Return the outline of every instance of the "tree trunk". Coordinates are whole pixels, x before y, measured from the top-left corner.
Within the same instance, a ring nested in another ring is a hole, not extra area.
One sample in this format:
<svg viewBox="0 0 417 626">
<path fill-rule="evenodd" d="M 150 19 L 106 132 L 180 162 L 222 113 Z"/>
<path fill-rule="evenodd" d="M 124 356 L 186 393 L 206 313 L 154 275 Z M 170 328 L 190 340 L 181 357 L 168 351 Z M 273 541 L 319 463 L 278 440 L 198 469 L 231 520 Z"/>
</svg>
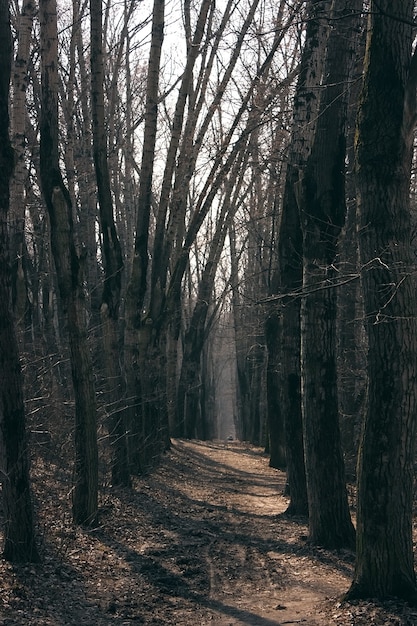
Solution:
<svg viewBox="0 0 417 626">
<path fill-rule="evenodd" d="M 242 316 L 242 308 L 239 286 L 238 258 L 236 246 L 236 237 L 234 225 L 233 223 L 229 230 L 230 252 L 231 276 L 232 306 L 234 338 L 236 349 L 236 377 L 237 381 L 236 394 L 237 413 L 236 424 L 237 438 L 244 441 L 249 439 L 249 386 L 246 369 L 246 339 L 242 325 L 241 314 Z"/>
<path fill-rule="evenodd" d="M 238 205 L 238 199 L 241 187 L 244 168 L 241 154 L 234 167 L 229 180 L 225 184 L 225 193 L 219 215 L 216 220 L 216 225 L 210 246 L 208 258 L 199 281 L 196 303 L 193 309 L 188 327 L 184 335 L 182 364 L 178 386 L 176 408 L 176 436 L 197 437 L 196 429 L 202 414 L 200 405 L 202 382 L 202 357 L 204 345 L 211 322 L 207 322 L 209 309 L 213 299 L 213 292 L 217 269 L 231 221 Z"/>
<path fill-rule="evenodd" d="M 73 495 L 73 519 L 78 524 L 94 524 L 97 518 L 98 500 L 98 459 L 95 391 L 91 360 L 87 339 L 83 278 L 83 260 L 78 254 L 75 246 L 71 202 L 59 168 L 58 130 L 57 71 L 58 58 L 56 0 L 41 0 L 40 5 L 42 79 L 42 102 L 40 132 L 40 162 L 42 191 L 50 218 L 51 246 L 56 268 L 59 290 L 63 308 L 67 318 L 72 377 L 75 399 L 75 483 Z"/>
<path fill-rule="evenodd" d="M 193 71 L 204 33 L 208 13 L 211 6 L 210 0 L 204 0 L 201 5 L 192 41 L 188 49 L 186 63 L 177 99 L 166 160 L 156 220 L 151 269 L 149 283 L 147 279 L 149 211 L 141 215 L 139 206 L 138 223 L 133 264 L 132 279 L 135 273 L 140 276 L 141 282 L 136 281 L 136 299 L 139 304 L 136 314 L 136 326 L 138 330 L 141 354 L 136 357 L 143 365 L 138 386 L 143 394 L 149 389 L 148 396 L 142 396 L 137 403 L 145 412 L 141 421 L 152 422 L 144 416 L 152 414 L 159 424 L 159 436 L 163 445 L 169 445 L 167 384 L 172 390 L 172 361 L 179 331 L 180 302 L 178 298 L 171 309 L 172 313 L 169 321 L 165 308 L 167 275 L 173 241 L 170 238 L 166 223 L 173 178 L 177 161 L 187 100 L 192 90 Z M 141 178 L 145 177 L 152 173 L 153 161 L 143 159 Z M 148 303 L 146 313 L 141 320 L 145 296 Z M 158 351 L 166 348 L 169 344 L 170 355 Z M 168 322 L 171 324 L 171 338 L 167 337 Z M 133 294 L 134 282 L 130 281 L 129 288 Z M 142 437 L 150 439 L 144 431 Z M 186 193 L 186 186 L 182 180 L 183 189 Z M 158 448 L 157 440 L 152 446 Z M 155 103 L 158 95 L 155 91 Z M 155 394 L 156 387 L 160 392 Z M 179 218 L 179 210 L 175 214 Z M 132 309 L 131 319 L 134 319 Z"/>
<path fill-rule="evenodd" d="M 348 479 L 356 479 L 358 445 L 364 410 L 364 403 L 366 392 L 366 344 L 362 290 L 360 281 L 358 236 L 357 229 L 357 211 L 356 184 L 354 170 L 354 148 L 357 113 L 362 82 L 366 37 L 366 22 L 361 28 L 359 47 L 351 80 L 347 142 L 346 199 L 346 219 L 338 244 L 338 265 L 341 281 L 338 291 L 337 316 L 337 327 L 338 390 L 341 436 Z"/>
<path fill-rule="evenodd" d="M 7 218 L 9 209 L 9 186 L 14 164 L 14 156 L 9 137 L 9 115 L 8 110 L 12 47 L 8 2 L 0 2 L 0 38 L 2 42 L 0 53 L 0 381 L 0 424 L 1 468 L 4 514 L 4 540 L 3 555 L 5 559 L 14 562 L 30 561 L 35 562 L 39 561 L 39 556 L 36 548 L 29 474 L 29 459 L 28 455 L 22 377 L 19 358 L 17 340 L 11 307 L 11 274 Z"/>
<path fill-rule="evenodd" d="M 26 197 L 25 196 L 25 186 L 27 178 L 26 155 L 25 149 L 26 139 L 26 95 L 28 80 L 28 67 L 33 20 L 36 10 L 36 4 L 31 0 L 26 0 L 23 4 L 18 23 L 18 48 L 14 64 L 13 81 L 13 99 L 11 111 L 12 133 L 12 141 L 15 154 L 15 165 L 10 188 L 10 214 L 9 218 L 11 250 L 12 278 L 13 305 L 19 330 L 23 331 L 30 306 L 27 291 L 27 282 L 26 278 L 27 266 L 27 253 L 24 236 Z M 23 334 L 19 331 L 19 335 L 23 338 Z"/>
<path fill-rule="evenodd" d="M 280 352 L 280 339 L 282 332 L 280 325 L 281 323 L 279 316 L 271 313 L 268 317 L 265 326 L 265 338 L 267 346 L 267 362 L 266 385 L 268 410 L 267 412 L 268 420 L 270 451 L 270 458 L 269 465 L 271 467 L 285 471 L 286 465 L 285 430 L 280 398 L 281 394 L 279 384 Z"/>
<path fill-rule="evenodd" d="M 368 343 L 368 397 L 360 451 L 358 486 L 357 555 L 353 584 L 347 595 L 348 599 L 397 596 L 413 604 L 417 604 L 417 592 L 413 561 L 412 520 L 414 460 L 417 402 L 416 392 L 417 310 L 414 257 L 411 245 L 412 233 L 409 196 L 415 116 L 416 112 L 417 55 L 412 56 L 414 2 L 410 0 L 380 1 L 371 3 L 363 89 L 358 121 L 356 152 L 356 166 L 358 193 L 359 241 Z"/>
<path fill-rule="evenodd" d="M 150 317 L 144 321 L 143 316 L 147 286 L 149 226 L 152 200 L 152 184 L 157 126 L 159 74 L 161 51 L 164 34 L 164 0 L 155 0 L 153 9 L 152 38 L 148 69 L 145 121 L 136 231 L 134 257 L 126 295 L 125 316 L 125 363 L 128 406 L 128 423 L 130 431 L 130 441 L 132 469 L 137 473 L 143 470 L 143 463 L 140 458 L 140 453 L 144 451 L 146 435 L 144 430 L 145 424 L 144 409 L 148 412 L 151 400 L 143 395 L 148 387 L 151 393 L 151 397 L 155 398 L 154 378 L 162 361 L 157 357 L 158 364 L 153 362 L 159 344 L 152 326 L 157 321 Z M 157 411 L 151 410 L 152 416 L 146 421 L 150 423 L 154 418 L 159 422 Z M 147 366 L 147 357 L 153 358 Z"/>
<path fill-rule="evenodd" d="M 338 393 L 342 447 L 344 453 L 347 475 L 352 479 L 356 479 L 356 470 L 359 439 L 363 418 L 366 389 L 366 344 L 362 290 L 359 278 L 359 255 L 357 229 L 356 193 L 346 194 L 349 201 L 347 212 L 346 223 L 339 241 L 338 251 L 340 276 L 342 277 L 342 283 L 338 290 L 337 313 L 337 327 Z M 355 182 L 351 179 L 350 185 L 352 193 Z M 353 157 L 348 161 L 353 164 Z"/>
<path fill-rule="evenodd" d="M 281 299 L 278 303 L 278 310 L 280 321 L 276 318 L 275 337 L 274 341 L 280 352 L 279 358 L 281 365 L 278 382 L 281 409 L 284 421 L 287 471 L 287 480 L 290 498 L 287 514 L 308 515 L 308 509 L 305 470 L 301 403 L 300 338 L 300 309 L 302 278 L 302 237 L 298 204 L 299 200 L 298 187 L 312 144 L 319 105 L 319 87 L 323 73 L 324 53 L 328 32 L 324 18 L 329 11 L 330 1 L 313 0 L 309 3 L 305 42 L 302 54 L 300 72 L 295 93 L 292 131 L 286 175 L 282 210 L 280 218 L 278 238 L 278 270 L 273 280 L 272 292 L 281 294 Z M 275 345 L 269 344 L 269 352 L 276 350 Z M 273 319 L 275 313 L 274 309 L 271 313 Z"/>
<path fill-rule="evenodd" d="M 92 117 L 93 125 L 93 150 L 98 194 L 100 222 L 102 241 L 102 254 L 105 276 L 101 307 L 102 332 L 105 357 L 105 372 L 108 400 L 110 443 L 113 455 L 112 468 L 112 482 L 117 485 L 130 486 L 130 476 L 128 460 L 125 416 L 122 406 L 123 384 L 120 355 L 119 326 L 119 313 L 121 297 L 121 285 L 123 266 L 122 251 L 113 216 L 113 206 L 107 158 L 107 144 L 104 109 L 104 75 L 102 43 L 102 0 L 90 0 L 91 32 Z"/>
<path fill-rule="evenodd" d="M 301 209 L 301 223 L 303 234 L 303 295 L 301 309 L 301 348 L 303 420 L 309 518 L 310 541 L 329 548 L 352 547 L 354 543 L 354 529 L 350 516 L 345 483 L 344 464 L 340 440 L 337 383 L 336 344 L 336 316 L 337 292 L 334 284 L 337 276 L 335 269 L 337 241 L 344 222 L 346 209 L 344 176 L 346 153 L 346 128 L 349 80 L 353 66 L 358 21 L 362 4 L 360 0 L 335 0 L 332 7 L 332 28 L 328 40 L 324 88 L 314 140 L 302 183 Z"/>
<path fill-rule="evenodd" d="M 99 311 L 101 304 L 101 295 L 97 284 L 102 281 L 101 270 L 98 263 L 96 226 L 97 212 L 97 192 L 96 188 L 97 180 L 95 174 L 92 156 L 93 152 L 92 141 L 92 106 L 90 102 L 91 84 L 90 75 L 84 55 L 85 51 L 82 26 L 84 14 L 80 6 L 82 0 L 73 0 L 74 32 L 73 36 L 76 40 L 80 88 L 80 107 L 82 112 L 79 131 L 78 171 L 79 213 L 79 229 L 80 237 L 86 248 L 86 268 L 85 272 L 93 327 L 99 326 Z M 88 10 L 88 6 L 84 5 L 84 10 Z"/>
</svg>

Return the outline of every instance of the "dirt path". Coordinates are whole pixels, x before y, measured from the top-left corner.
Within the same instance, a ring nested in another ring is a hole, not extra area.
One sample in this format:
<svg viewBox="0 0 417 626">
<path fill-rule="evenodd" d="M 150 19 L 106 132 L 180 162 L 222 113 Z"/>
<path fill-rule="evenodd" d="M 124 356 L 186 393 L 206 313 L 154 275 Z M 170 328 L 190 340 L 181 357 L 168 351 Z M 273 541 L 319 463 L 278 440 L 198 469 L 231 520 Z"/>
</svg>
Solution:
<svg viewBox="0 0 417 626">
<path fill-rule="evenodd" d="M 417 625 L 417 613 L 393 603 L 382 606 L 369 603 L 342 606 L 337 598 L 348 588 L 352 573 L 353 555 L 311 548 L 306 541 L 306 520 L 290 520 L 281 515 L 288 504 L 283 494 L 285 474 L 269 468 L 267 458 L 260 449 L 233 442 L 193 442 L 176 440 L 159 468 L 150 476 L 136 480 L 132 490 L 116 490 L 107 485 L 108 468 L 104 468 L 99 528 L 89 532 L 72 526 L 70 515 L 70 476 L 60 456 L 54 458 L 51 452 L 35 459 L 33 472 L 39 524 L 43 537 L 44 562 L 35 566 L 16 566 L 0 561 L 0 626 L 94 626 L 127 625 L 193 626 L 216 625 L 277 626 L 287 624 L 322 626 Z"/>
<path fill-rule="evenodd" d="M 202 523 L 209 518 L 215 532 L 207 532 L 206 554 L 210 584 L 208 596 L 213 613 L 202 623 L 225 625 L 246 624 L 265 626 L 276 624 L 296 624 L 315 625 L 328 623 L 328 617 L 322 610 L 327 599 L 342 594 L 348 587 L 351 574 L 351 563 L 342 567 L 342 572 L 335 571 L 320 554 L 312 555 L 306 545 L 307 528 L 304 520 L 291 520 L 279 518 L 289 503 L 283 495 L 285 474 L 269 468 L 267 458 L 260 449 L 249 448 L 237 443 L 203 443 L 182 441 L 175 443 L 175 452 L 186 459 L 182 492 L 192 496 L 195 504 L 199 509 Z"/>
</svg>

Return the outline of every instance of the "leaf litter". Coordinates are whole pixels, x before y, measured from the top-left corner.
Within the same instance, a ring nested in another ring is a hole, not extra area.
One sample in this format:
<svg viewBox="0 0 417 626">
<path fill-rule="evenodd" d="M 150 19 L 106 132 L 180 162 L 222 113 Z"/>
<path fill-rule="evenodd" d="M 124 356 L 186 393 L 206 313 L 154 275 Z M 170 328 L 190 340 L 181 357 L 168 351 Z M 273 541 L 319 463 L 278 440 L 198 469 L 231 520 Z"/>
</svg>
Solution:
<svg viewBox="0 0 417 626">
<path fill-rule="evenodd" d="M 286 517 L 285 474 L 270 467 L 268 457 L 261 448 L 235 441 L 216 441 L 212 442 L 173 440 L 171 449 L 164 455 L 161 465 L 149 475 L 135 478 L 132 489 L 114 488 L 110 483 L 108 464 L 103 462 L 100 471 L 101 485 L 99 525 L 93 529 L 74 527 L 71 518 L 71 460 L 63 464 L 62 449 L 52 441 L 33 452 L 32 472 L 38 533 L 41 538 L 42 564 L 13 565 L 1 559 L 0 626 L 57 626 L 166 625 L 175 626 L 234 625 L 265 626 L 299 624 L 306 626 L 360 626 L 379 625 L 408 626 L 417 624 L 417 612 L 408 606 L 394 601 L 385 603 L 371 602 L 343 603 L 340 598 L 349 587 L 353 572 L 354 556 L 350 551 L 331 552 L 309 545 L 307 519 Z"/>
</svg>

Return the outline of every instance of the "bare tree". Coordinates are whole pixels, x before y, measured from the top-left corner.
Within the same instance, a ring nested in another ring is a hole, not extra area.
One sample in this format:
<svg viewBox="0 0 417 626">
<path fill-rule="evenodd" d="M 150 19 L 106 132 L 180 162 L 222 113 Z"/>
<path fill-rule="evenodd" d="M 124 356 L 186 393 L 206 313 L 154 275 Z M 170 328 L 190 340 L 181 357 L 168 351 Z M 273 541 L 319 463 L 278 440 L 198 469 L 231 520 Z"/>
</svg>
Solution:
<svg viewBox="0 0 417 626">
<path fill-rule="evenodd" d="M 113 452 L 112 477 L 115 484 L 130 485 L 130 477 L 127 452 L 126 429 L 122 404 L 124 383 L 122 378 L 121 361 L 119 354 L 119 315 L 121 296 L 123 261 L 122 250 L 115 223 L 107 157 L 108 149 L 105 120 L 104 94 L 103 90 L 104 78 L 102 31 L 102 0 L 90 0 L 91 47 L 92 109 L 94 161 L 97 183 L 102 243 L 102 251 L 105 276 L 101 307 L 102 333 L 106 365 L 105 372 L 108 395 L 108 410 L 110 414 L 110 441 Z"/>
<path fill-rule="evenodd" d="M 202 413 L 201 393 L 203 388 L 202 375 L 202 358 L 204 345 L 214 316 L 209 314 L 212 307 L 215 280 L 220 258 L 233 216 L 238 207 L 240 190 L 247 160 L 243 143 L 241 155 L 237 160 L 229 178 L 225 183 L 226 190 L 215 225 L 215 231 L 211 239 L 209 253 L 198 283 L 197 294 L 189 322 L 185 330 L 182 346 L 182 362 L 177 391 L 176 416 L 173 432 L 175 436 L 184 436 L 188 438 L 201 437 L 208 429 L 204 423 L 199 417 Z"/>
<path fill-rule="evenodd" d="M 277 268 L 272 278 L 271 291 L 280 294 L 280 299 L 272 305 L 267 324 L 268 353 L 278 350 L 277 360 L 280 365 L 277 380 L 269 381 L 280 389 L 279 404 L 285 426 L 285 438 L 287 473 L 290 499 L 288 514 L 308 514 L 308 506 L 305 471 L 301 399 L 301 352 L 300 304 L 301 300 L 303 247 L 297 191 L 312 145 L 320 101 L 320 84 L 322 78 L 328 32 L 326 17 L 330 9 L 330 1 L 314 0 L 308 4 L 306 12 L 307 24 L 299 74 L 293 104 L 293 118 L 281 212 L 278 222 Z"/>
<path fill-rule="evenodd" d="M 131 461 L 135 472 L 141 471 L 146 465 L 144 442 L 146 422 L 159 429 L 158 415 L 149 414 L 148 407 L 143 404 L 145 392 L 139 386 L 145 382 L 140 382 L 141 376 L 146 377 L 145 345 L 139 339 L 139 331 L 142 320 L 147 281 L 149 227 L 152 203 L 152 185 L 157 127 L 159 75 L 161 52 L 164 34 L 164 15 L 165 5 L 164 0 L 155 0 L 153 12 L 151 49 L 149 58 L 146 100 L 145 123 L 140 181 L 134 257 L 126 295 L 125 317 L 126 323 L 124 344 L 127 392 L 129 411 L 128 423 L 131 430 Z M 150 329 L 149 323 L 145 329 Z"/>
<path fill-rule="evenodd" d="M 42 78 L 42 101 L 40 131 L 40 170 L 43 194 L 48 211 L 50 222 L 51 246 L 56 268 L 60 295 L 66 317 L 70 350 L 72 379 L 75 397 L 75 483 L 73 495 L 73 515 L 75 523 L 94 524 L 97 518 L 98 500 L 98 462 L 95 390 L 91 360 L 87 338 L 84 285 L 83 280 L 83 259 L 76 249 L 71 201 L 60 170 L 58 132 L 58 83 L 57 68 L 58 58 L 56 0 L 41 0 L 40 6 Z"/>
<path fill-rule="evenodd" d="M 92 86 L 85 51 L 84 33 L 82 28 L 84 12 L 88 5 L 82 4 L 80 0 L 73 0 L 73 14 L 72 35 L 76 48 L 76 67 L 79 73 L 74 77 L 76 92 L 78 96 L 78 110 L 69 112 L 75 119 L 74 140 L 76 144 L 75 158 L 77 173 L 78 201 L 77 209 L 80 238 L 84 242 L 86 255 L 85 273 L 91 314 L 94 322 L 98 324 L 98 312 L 101 305 L 101 296 L 98 284 L 101 280 L 101 271 L 98 263 L 96 226 L 97 214 L 97 183 L 92 156 L 93 152 L 92 141 Z"/>
<path fill-rule="evenodd" d="M 1 383 L 0 406 L 1 478 L 3 492 L 4 514 L 5 520 L 3 557 L 12 562 L 27 561 L 37 562 L 39 558 L 35 540 L 29 473 L 29 463 L 23 394 L 22 374 L 20 366 L 18 347 L 11 306 L 11 276 L 9 242 L 7 218 L 9 209 L 9 186 L 14 163 L 14 156 L 9 137 L 9 88 L 11 68 L 12 48 L 9 14 L 9 3 L 4 0 L 0 4 L 0 37 L 2 44 L 0 51 L 0 379 Z"/>
<path fill-rule="evenodd" d="M 36 5 L 32 0 L 28 0 L 23 3 L 21 12 L 18 18 L 18 47 L 14 63 L 13 80 L 13 101 L 11 109 L 12 141 L 15 154 L 15 167 L 11 181 L 10 194 L 10 212 L 9 221 L 11 233 L 11 250 L 12 272 L 13 303 L 18 326 L 22 329 L 25 324 L 28 310 L 27 281 L 26 277 L 28 261 L 24 234 L 26 201 L 25 194 L 25 189 L 27 177 L 26 153 L 25 149 L 26 137 L 26 94 L 29 77 L 28 68 L 33 21 L 36 10 Z"/>
</svg>

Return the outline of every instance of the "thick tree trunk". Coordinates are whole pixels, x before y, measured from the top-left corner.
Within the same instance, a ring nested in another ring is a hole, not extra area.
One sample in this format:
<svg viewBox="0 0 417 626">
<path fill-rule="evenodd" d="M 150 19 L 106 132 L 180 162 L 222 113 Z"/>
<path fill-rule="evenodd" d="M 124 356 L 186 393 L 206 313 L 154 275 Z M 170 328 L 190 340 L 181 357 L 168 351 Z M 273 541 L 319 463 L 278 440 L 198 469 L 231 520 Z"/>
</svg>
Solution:
<svg viewBox="0 0 417 626">
<path fill-rule="evenodd" d="M 311 541 L 329 548 L 352 547 L 354 543 L 354 528 L 350 518 L 346 488 L 339 425 L 336 355 L 336 316 L 337 294 L 335 286 L 336 272 L 334 267 L 338 237 L 344 222 L 346 212 L 344 174 L 346 154 L 346 128 L 349 80 L 351 76 L 362 0 L 335 0 L 332 7 L 332 29 L 329 36 L 325 69 L 325 82 L 314 140 L 302 182 L 301 211 L 301 223 L 303 234 L 303 293 L 301 313 L 301 346 L 303 419 L 310 536 Z"/>
<path fill-rule="evenodd" d="M 72 379 L 75 397 L 75 464 L 74 469 L 75 483 L 73 495 L 73 519 L 77 524 L 93 525 L 97 522 L 98 500 L 98 459 L 96 413 L 96 401 L 92 365 L 88 342 L 88 335 L 86 325 L 85 301 L 82 287 L 78 287 L 76 293 L 69 299 L 67 315 Z"/>
<path fill-rule="evenodd" d="M 309 516 L 310 540 L 314 543 L 329 548 L 354 547 L 354 530 L 350 517 L 345 484 L 345 477 L 338 418 L 338 403 L 336 367 L 336 295 L 334 287 L 326 290 L 324 283 L 324 277 L 321 269 L 316 273 L 309 267 L 309 280 L 304 284 L 314 285 L 317 291 L 303 300 L 301 313 L 302 325 L 302 376 L 304 424 L 304 440 Z M 330 283 L 333 277 L 331 272 L 327 272 L 326 277 Z"/>
<path fill-rule="evenodd" d="M 412 230 L 409 195 L 414 124 L 416 111 L 417 55 L 412 56 L 414 2 L 410 0 L 380 1 L 371 4 L 363 90 L 358 122 L 356 153 L 356 168 L 358 188 L 359 240 L 368 342 L 368 398 L 360 452 L 358 485 L 357 556 L 353 583 L 347 599 L 397 596 L 416 605 L 417 591 L 413 560 L 412 521 L 414 460 L 417 402 L 416 386 L 417 316 L 415 261 L 411 246 Z"/>
<path fill-rule="evenodd" d="M 26 155 L 25 149 L 26 141 L 26 93 L 28 81 L 28 67 L 33 20 L 37 9 L 34 0 L 25 0 L 18 21 L 18 48 L 14 64 L 13 79 L 13 101 L 11 111 L 12 135 L 12 141 L 15 154 L 15 165 L 10 187 L 10 214 L 9 218 L 11 251 L 13 305 L 20 338 L 24 337 L 22 331 L 29 316 L 30 305 L 27 293 L 27 253 L 24 235 L 26 199 L 25 194 L 25 186 L 27 178 Z"/>
<path fill-rule="evenodd" d="M 142 324 L 139 333 L 138 368 L 139 374 L 136 381 L 138 397 L 141 403 L 136 407 L 136 419 L 135 424 L 137 429 L 133 441 L 138 443 L 131 454 L 137 454 L 138 470 L 143 471 L 148 471 L 157 465 L 164 451 L 169 448 L 170 444 L 168 429 L 168 414 L 166 404 L 166 375 L 167 369 L 166 356 L 165 333 L 161 332 L 150 324 Z"/>
<path fill-rule="evenodd" d="M 22 375 L 19 358 L 17 340 L 10 303 L 11 298 L 10 269 L 8 253 L 8 241 L 6 221 L 4 213 L 5 205 L 4 183 L 0 180 L 0 254 L 0 374 L 1 385 L 0 406 L 0 429 L 2 488 L 5 525 L 3 529 L 4 535 L 3 557 L 11 562 L 40 561 L 35 541 L 32 502 L 29 475 L 29 463 L 23 394 Z M 0 155 L 2 179 L 11 163 L 4 160 L 4 155 Z M 0 101 L 0 110 L 4 109 Z M 4 135 L 0 130 L 0 136 Z"/>
<path fill-rule="evenodd" d="M 40 162 L 42 189 L 50 220 L 51 246 L 56 268 L 59 290 L 63 308 L 67 318 L 70 349 L 72 378 L 75 398 L 75 484 L 73 494 L 73 519 L 78 524 L 94 524 L 97 518 L 98 500 L 98 460 L 95 392 L 91 360 L 87 339 L 83 278 L 83 261 L 77 253 L 74 238 L 71 202 L 59 168 L 58 130 L 57 73 L 58 50 L 57 41 L 56 0 L 41 0 L 40 7 L 42 78 L 42 102 L 40 132 Z"/>
<path fill-rule="evenodd" d="M 9 185 L 14 163 L 14 156 L 9 137 L 9 116 L 8 112 L 12 46 L 8 2 L 0 2 L 0 39 L 2 43 L 0 54 L 0 382 L 0 419 L 1 475 L 4 515 L 4 542 L 3 555 L 5 559 L 14 562 L 30 561 L 37 562 L 39 558 L 35 540 L 29 473 L 29 462 L 25 421 L 25 412 L 23 396 L 22 374 L 19 361 L 18 346 L 11 307 L 11 275 L 8 228 L 7 221 L 9 206 Z"/>
<path fill-rule="evenodd" d="M 278 238 L 278 270 L 273 279 L 272 292 L 282 294 L 277 305 L 280 321 L 276 326 L 274 343 L 278 346 L 280 365 L 278 382 L 281 411 L 284 419 L 287 472 L 287 478 L 290 500 L 287 513 L 297 515 L 307 515 L 308 511 L 302 428 L 300 355 L 300 309 L 302 278 L 302 237 L 299 213 L 299 182 L 311 149 L 319 105 L 320 86 L 324 61 L 324 52 L 328 34 L 325 18 L 330 8 L 330 1 L 312 0 L 309 4 L 307 12 L 308 18 L 305 43 L 302 54 L 300 72 L 295 94 L 292 133 L 287 167 L 282 210 L 280 218 Z M 275 345 L 268 344 L 270 353 L 276 349 Z M 270 315 L 276 315 L 274 309 Z"/>
</svg>

